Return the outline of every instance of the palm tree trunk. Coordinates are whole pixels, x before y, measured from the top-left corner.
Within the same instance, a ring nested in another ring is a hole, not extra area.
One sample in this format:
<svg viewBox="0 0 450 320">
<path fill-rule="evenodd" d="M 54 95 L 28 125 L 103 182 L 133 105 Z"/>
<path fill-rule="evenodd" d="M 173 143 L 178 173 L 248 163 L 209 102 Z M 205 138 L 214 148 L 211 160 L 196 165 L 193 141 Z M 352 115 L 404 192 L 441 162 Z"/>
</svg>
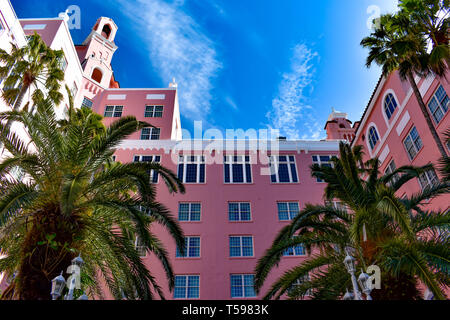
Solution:
<svg viewBox="0 0 450 320">
<path fill-rule="evenodd" d="M 429 129 L 435 141 L 439 151 L 441 154 L 443 158 L 448 158 L 447 153 L 437 132 L 432 121 L 424 102 L 420 92 L 414 79 L 413 73 L 410 70 L 407 75 L 409 81 L 412 87 L 417 100 L 424 117 L 427 123 Z"/>
</svg>

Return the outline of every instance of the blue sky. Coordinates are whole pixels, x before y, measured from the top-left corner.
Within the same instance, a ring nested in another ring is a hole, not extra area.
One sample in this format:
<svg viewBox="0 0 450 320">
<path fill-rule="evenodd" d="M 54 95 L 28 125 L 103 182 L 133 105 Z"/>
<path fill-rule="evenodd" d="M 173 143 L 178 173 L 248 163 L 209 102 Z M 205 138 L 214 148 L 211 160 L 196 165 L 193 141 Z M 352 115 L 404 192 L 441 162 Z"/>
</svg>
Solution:
<svg viewBox="0 0 450 320">
<path fill-rule="evenodd" d="M 359 120 L 380 75 L 379 67 L 365 68 L 365 59 L 367 52 L 359 46 L 361 39 L 370 33 L 367 23 L 377 14 L 395 10 L 397 0 L 264 0 L 115 0 L 11 0 L 19 18 L 55 17 L 70 5 L 78 5 L 81 10 L 81 30 L 71 30 L 76 45 L 84 40 L 99 16 L 111 17 L 119 27 L 115 42 L 119 48 L 112 61 L 115 76 L 122 87 L 166 87 L 174 76 L 178 83 L 183 127 L 192 131 L 194 120 L 203 120 L 203 129 L 214 127 L 221 130 L 241 128 L 245 130 L 268 128 L 280 129 L 281 134 L 296 139 L 325 139 L 324 125 L 332 108 L 348 113 L 351 121 Z"/>
</svg>

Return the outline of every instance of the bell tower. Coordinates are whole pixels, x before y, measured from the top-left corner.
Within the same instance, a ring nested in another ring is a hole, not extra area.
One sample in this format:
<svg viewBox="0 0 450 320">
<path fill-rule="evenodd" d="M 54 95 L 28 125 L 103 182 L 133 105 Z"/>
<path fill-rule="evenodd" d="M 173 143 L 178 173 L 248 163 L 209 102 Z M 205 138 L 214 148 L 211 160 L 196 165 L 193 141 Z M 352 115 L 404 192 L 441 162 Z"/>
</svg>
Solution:
<svg viewBox="0 0 450 320">
<path fill-rule="evenodd" d="M 113 76 L 113 71 L 111 67 L 111 63 L 112 57 L 118 47 L 115 45 L 114 41 L 118 28 L 112 19 L 105 17 L 100 17 L 97 21 L 89 35 L 82 44 L 83 48 L 82 56 L 80 56 L 85 77 L 89 79 L 96 84 L 104 88 L 109 88 L 114 81 Z"/>
</svg>

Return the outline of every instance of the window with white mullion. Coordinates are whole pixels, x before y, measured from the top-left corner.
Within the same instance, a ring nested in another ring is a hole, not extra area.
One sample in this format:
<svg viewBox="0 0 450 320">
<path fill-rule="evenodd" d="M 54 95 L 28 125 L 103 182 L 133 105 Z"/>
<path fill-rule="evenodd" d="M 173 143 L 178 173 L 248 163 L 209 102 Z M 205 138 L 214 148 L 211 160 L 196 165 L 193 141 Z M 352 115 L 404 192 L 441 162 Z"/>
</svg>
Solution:
<svg viewBox="0 0 450 320">
<path fill-rule="evenodd" d="M 135 155 L 134 158 L 133 162 L 148 162 L 161 163 L 161 156 L 151 156 Z M 150 179 L 151 183 L 158 183 L 158 177 L 159 177 L 158 173 L 153 170 L 151 170 L 148 172 Z"/>
<path fill-rule="evenodd" d="M 296 165 L 295 156 L 291 155 L 285 155 L 281 156 L 270 156 L 271 183 L 297 183 L 298 181 L 297 167 Z"/>
<path fill-rule="evenodd" d="M 421 174 L 418 179 L 421 186 L 422 190 L 425 190 L 427 188 L 431 188 L 436 185 L 439 184 L 439 180 L 434 169 L 429 169 Z"/>
<path fill-rule="evenodd" d="M 179 156 L 178 175 L 179 179 L 182 179 L 183 183 L 205 183 L 205 175 L 206 171 L 205 162 L 204 156 Z"/>
<path fill-rule="evenodd" d="M 331 160 L 333 156 L 331 155 L 313 155 L 312 157 L 313 163 L 318 165 L 321 167 L 333 167 Z M 320 183 L 326 182 L 325 181 L 319 178 L 316 178 L 316 181 Z"/>
<path fill-rule="evenodd" d="M 224 156 L 224 180 L 226 184 L 240 183 L 238 184 L 252 183 L 252 176 L 251 171 L 250 156 Z"/>
</svg>

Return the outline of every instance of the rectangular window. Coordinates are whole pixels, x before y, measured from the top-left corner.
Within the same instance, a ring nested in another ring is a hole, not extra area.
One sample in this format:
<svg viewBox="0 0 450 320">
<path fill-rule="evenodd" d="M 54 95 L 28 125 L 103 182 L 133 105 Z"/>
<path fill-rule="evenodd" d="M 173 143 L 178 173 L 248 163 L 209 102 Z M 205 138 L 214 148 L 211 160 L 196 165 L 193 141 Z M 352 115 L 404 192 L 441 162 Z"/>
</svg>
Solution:
<svg viewBox="0 0 450 320">
<path fill-rule="evenodd" d="M 66 71 L 67 65 L 67 61 L 64 54 L 59 58 L 58 65 L 58 66 L 62 71 Z"/>
<path fill-rule="evenodd" d="M 288 290 L 288 294 L 290 294 L 294 293 L 296 289 L 302 285 L 303 285 L 304 282 L 310 281 L 310 279 L 309 275 L 307 275 L 303 277 L 298 279 L 290 286 Z M 311 291 L 309 289 L 306 293 L 306 295 L 311 295 Z"/>
<path fill-rule="evenodd" d="M 93 102 L 89 99 L 85 97 L 84 97 L 81 107 L 85 107 L 91 109 L 92 109 Z"/>
<path fill-rule="evenodd" d="M 230 278 L 231 288 L 231 298 L 247 298 L 256 297 L 254 286 L 254 275 L 248 274 L 231 274 Z"/>
<path fill-rule="evenodd" d="M 413 127 L 410 132 L 407 136 L 404 141 L 404 145 L 410 159 L 411 160 L 413 160 L 417 154 L 421 149 L 423 145 L 420 137 L 416 128 L 414 127 Z"/>
<path fill-rule="evenodd" d="M 384 174 L 387 175 L 391 174 L 392 173 L 397 169 L 395 163 L 393 159 L 388 165 L 385 170 Z M 395 184 L 399 179 L 400 178 L 398 174 L 396 174 L 393 178 L 389 184 L 390 185 Z"/>
<path fill-rule="evenodd" d="M 117 118 L 122 116 L 123 108 L 123 106 L 106 106 L 105 109 L 104 117 L 117 117 Z"/>
<path fill-rule="evenodd" d="M 143 244 L 142 240 L 137 236 L 136 235 L 135 244 L 135 248 L 137 251 L 140 257 L 145 257 L 147 252 L 146 253 L 146 248 Z"/>
<path fill-rule="evenodd" d="M 230 236 L 229 239 L 230 257 L 253 257 L 253 237 L 251 236 Z"/>
<path fill-rule="evenodd" d="M 421 186 L 422 190 L 425 190 L 427 188 L 431 188 L 436 185 L 439 184 L 439 180 L 434 169 L 429 169 L 420 175 L 418 179 Z"/>
<path fill-rule="evenodd" d="M 298 183 L 298 177 L 296 167 L 295 156 L 270 156 L 271 183 Z"/>
<path fill-rule="evenodd" d="M 251 221 L 251 218 L 250 203 L 244 202 L 246 203 L 230 202 L 228 205 L 229 221 L 235 222 L 244 221 Z"/>
<path fill-rule="evenodd" d="M 134 158 L 133 162 L 150 162 L 161 163 L 161 157 L 159 156 L 147 156 L 135 155 Z M 158 173 L 153 170 L 150 170 L 148 173 L 150 178 L 150 182 L 155 184 L 158 183 Z"/>
<path fill-rule="evenodd" d="M 342 202 L 338 201 L 327 201 L 329 200 L 325 201 L 325 205 L 330 206 L 338 210 L 345 211 L 347 212 L 348 211 L 347 208 Z"/>
<path fill-rule="evenodd" d="M 179 206 L 179 213 L 178 215 L 179 221 L 188 222 L 193 222 L 200 221 L 201 219 L 201 204 L 199 203 L 180 203 Z"/>
<path fill-rule="evenodd" d="M 159 140 L 160 138 L 160 128 L 143 128 L 141 132 L 141 140 Z"/>
<path fill-rule="evenodd" d="M 154 118 L 161 118 L 163 115 L 163 106 L 146 106 L 145 113 L 145 117 Z"/>
<path fill-rule="evenodd" d="M 302 245 L 297 245 L 297 246 L 286 249 L 284 253 L 282 254 L 285 256 L 305 256 L 306 254 L 305 247 Z"/>
<path fill-rule="evenodd" d="M 199 299 L 199 287 L 200 275 L 175 275 L 174 299 Z"/>
<path fill-rule="evenodd" d="M 78 91 L 78 88 L 75 82 L 74 82 L 72 87 L 70 91 L 71 91 L 71 94 L 74 99 Z"/>
<path fill-rule="evenodd" d="M 331 161 L 332 157 L 333 156 L 326 156 L 314 155 L 312 156 L 313 164 L 316 164 L 322 167 L 331 167 L 333 166 Z M 321 183 L 325 182 L 324 180 L 317 178 L 317 182 Z"/>
<path fill-rule="evenodd" d="M 205 160 L 204 156 L 179 156 L 178 173 L 178 178 L 184 183 L 205 183 Z"/>
<path fill-rule="evenodd" d="M 441 84 L 431 99 L 428 105 L 430 111 L 432 115 L 434 120 L 437 124 L 441 121 L 448 110 L 449 102 L 450 102 L 449 98 L 442 85 Z"/>
<path fill-rule="evenodd" d="M 199 258 L 200 256 L 200 237 L 196 237 L 190 236 L 192 237 L 187 236 L 189 237 L 185 237 L 185 253 L 183 256 L 177 246 L 176 254 L 176 258 Z"/>
<path fill-rule="evenodd" d="M 225 183 L 252 183 L 252 176 L 251 171 L 250 156 L 224 156 L 224 177 Z"/>
<path fill-rule="evenodd" d="M 299 203 L 297 202 L 279 202 L 277 203 L 278 209 L 278 216 L 280 221 L 288 221 L 292 220 L 298 215 L 299 211 Z"/>
</svg>

